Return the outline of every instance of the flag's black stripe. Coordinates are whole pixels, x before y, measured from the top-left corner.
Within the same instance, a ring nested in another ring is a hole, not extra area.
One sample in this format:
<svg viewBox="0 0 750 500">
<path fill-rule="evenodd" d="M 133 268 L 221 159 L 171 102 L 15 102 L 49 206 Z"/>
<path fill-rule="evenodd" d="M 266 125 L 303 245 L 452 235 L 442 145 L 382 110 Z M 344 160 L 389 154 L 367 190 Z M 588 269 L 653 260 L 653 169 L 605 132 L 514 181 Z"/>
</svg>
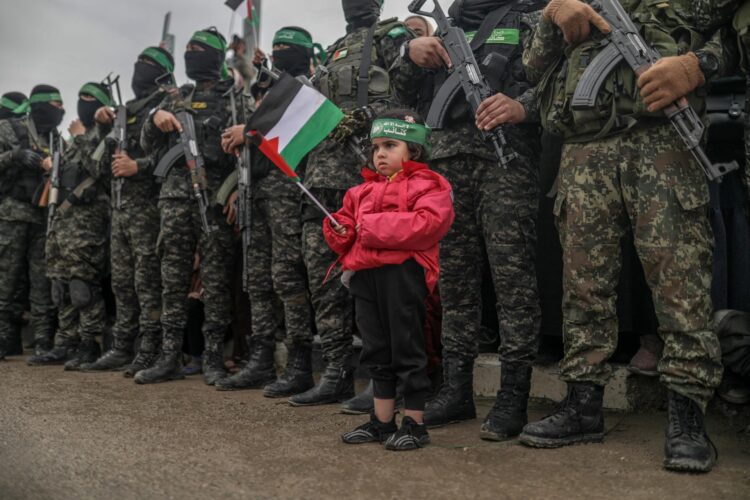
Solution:
<svg viewBox="0 0 750 500">
<path fill-rule="evenodd" d="M 265 135 L 269 131 L 280 121 L 284 113 L 296 96 L 303 84 L 299 81 L 289 75 L 284 73 L 280 79 L 274 84 L 256 111 L 249 120 L 249 130 L 256 130 Z"/>
</svg>

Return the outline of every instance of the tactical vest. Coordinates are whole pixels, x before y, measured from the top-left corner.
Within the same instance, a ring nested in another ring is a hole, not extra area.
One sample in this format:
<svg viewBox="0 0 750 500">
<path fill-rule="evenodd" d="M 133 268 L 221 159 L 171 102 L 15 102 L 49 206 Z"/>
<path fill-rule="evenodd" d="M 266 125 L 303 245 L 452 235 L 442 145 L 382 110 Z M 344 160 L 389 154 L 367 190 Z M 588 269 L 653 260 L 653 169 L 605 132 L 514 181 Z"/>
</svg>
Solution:
<svg viewBox="0 0 750 500">
<path fill-rule="evenodd" d="M 76 144 L 66 150 L 61 160 L 60 173 L 60 187 L 59 200 L 67 201 L 74 205 L 87 204 L 93 203 L 99 198 L 100 190 L 104 188 L 96 182 L 82 191 L 79 194 L 73 193 L 79 186 L 90 177 L 90 174 L 82 162 L 93 161 L 90 156 L 99 142 L 95 134 L 88 132 L 82 137 L 82 141 L 88 142 L 88 147 Z"/>
<path fill-rule="evenodd" d="M 21 202 L 27 203 L 31 203 L 39 187 L 44 181 L 44 174 L 41 167 L 36 169 L 28 168 L 22 165 L 13 165 L 11 175 L 6 177 L 0 185 L 0 196 L 5 197 L 9 197 Z M 40 145 L 32 144 L 30 140 L 27 118 L 15 118 L 8 120 L 9 125 L 11 126 L 18 140 L 20 149 L 32 149 L 41 153 L 46 151 L 40 150 Z"/>
<path fill-rule="evenodd" d="M 573 141 L 585 141 L 605 137 L 628 129 L 636 124 L 642 118 L 663 118 L 663 112 L 649 113 L 641 99 L 634 72 L 625 62 L 621 62 L 610 74 L 600 89 L 594 107 L 575 110 L 570 107 L 570 102 L 580 79 L 587 66 L 602 49 L 603 35 L 592 29 L 592 35 L 585 41 L 577 45 L 565 47 L 565 56 L 546 72 L 539 84 L 540 91 L 539 100 L 542 123 L 545 129 L 552 133 Z M 684 0 L 622 0 L 622 4 L 634 23 L 640 27 L 640 32 L 645 41 L 663 57 L 684 54 L 702 47 L 705 42 L 704 37 L 681 16 L 673 6 Z M 699 114 L 704 110 L 705 89 L 699 89 L 687 98 Z M 690 11 L 681 8 L 681 13 Z"/>
<path fill-rule="evenodd" d="M 230 97 L 223 97 L 233 82 L 219 82 L 209 90 L 199 90 L 191 84 L 184 85 L 180 90 L 185 103 L 192 111 L 199 150 L 205 162 L 207 178 L 219 184 L 233 171 L 235 163 L 234 158 L 224 152 L 221 146 L 221 135 L 231 117 L 231 113 L 227 105 Z M 170 134 L 170 148 L 177 144 L 178 134 Z"/>
<path fill-rule="evenodd" d="M 333 44 L 328 50 L 328 61 L 326 65 L 327 73 L 320 80 L 318 86 L 321 93 L 346 112 L 357 107 L 358 78 L 361 64 L 364 58 L 364 47 L 370 28 L 359 28 Z M 395 18 L 377 22 L 375 27 L 370 60 L 368 92 L 368 104 L 390 98 L 390 77 L 383 60 L 378 51 L 379 41 L 393 30 L 404 25 Z"/>
<path fill-rule="evenodd" d="M 492 27 L 482 25 L 479 29 L 466 32 L 467 41 L 471 44 L 482 43 L 472 51 L 482 73 L 494 93 L 500 92 L 512 98 L 517 98 L 532 86 L 527 81 L 522 62 L 523 48 L 521 38 L 521 14 L 535 11 L 544 7 L 545 1 L 516 1 Z M 426 78 L 418 107 L 421 114 L 427 116 L 431 104 L 448 76 L 447 70 L 441 69 Z M 469 108 L 462 91 L 457 94 L 449 110 L 448 119 L 453 123 L 470 119 Z M 477 35 L 481 36 L 485 32 L 484 42 L 474 40 Z M 492 22 L 489 14 L 486 19 Z"/>
</svg>

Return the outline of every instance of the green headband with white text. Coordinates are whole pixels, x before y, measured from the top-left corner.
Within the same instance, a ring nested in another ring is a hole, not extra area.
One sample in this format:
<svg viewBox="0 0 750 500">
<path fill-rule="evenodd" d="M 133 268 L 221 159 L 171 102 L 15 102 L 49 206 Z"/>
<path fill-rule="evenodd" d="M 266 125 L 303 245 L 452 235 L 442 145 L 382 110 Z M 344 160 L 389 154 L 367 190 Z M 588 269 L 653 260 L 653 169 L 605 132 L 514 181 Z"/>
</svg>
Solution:
<svg viewBox="0 0 750 500">
<path fill-rule="evenodd" d="M 428 140 L 431 130 L 428 126 L 392 118 L 381 118 L 375 120 L 372 125 L 370 135 L 370 139 L 381 138 L 389 138 L 417 144 L 429 149 Z"/>
</svg>

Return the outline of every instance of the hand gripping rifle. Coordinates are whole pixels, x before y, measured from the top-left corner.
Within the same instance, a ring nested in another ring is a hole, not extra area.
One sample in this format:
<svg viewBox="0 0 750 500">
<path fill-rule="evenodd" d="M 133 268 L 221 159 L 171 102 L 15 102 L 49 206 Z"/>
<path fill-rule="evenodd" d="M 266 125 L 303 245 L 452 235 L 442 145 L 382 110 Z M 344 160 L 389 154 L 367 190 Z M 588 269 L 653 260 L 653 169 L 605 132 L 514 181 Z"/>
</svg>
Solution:
<svg viewBox="0 0 750 500">
<path fill-rule="evenodd" d="M 243 290 L 247 290 L 248 274 L 249 269 L 248 262 L 248 251 L 251 240 L 252 202 L 252 179 L 250 171 L 252 158 L 251 155 L 251 148 L 246 144 L 242 146 L 240 155 L 237 159 L 238 186 L 237 207 L 239 227 L 242 242 L 243 278 Z M 238 120 L 236 106 L 235 88 L 234 86 L 229 90 L 232 112 L 232 124 L 237 126 Z M 244 105 L 244 96 L 241 95 L 240 100 L 243 104 L 242 108 L 243 114 L 243 123 L 247 123 L 246 109 Z"/>
<path fill-rule="evenodd" d="M 610 25 L 611 33 L 606 36 L 609 43 L 591 62 L 585 70 L 575 90 L 571 105 L 572 109 L 586 109 L 594 106 L 599 91 L 605 80 L 618 64 L 624 60 L 639 77 L 661 57 L 657 51 L 649 47 L 618 0 L 597 0 L 590 3 Z M 686 98 L 682 97 L 665 108 L 664 113 L 674 126 L 688 149 L 702 168 L 708 179 L 720 181 L 724 175 L 739 168 L 737 161 L 713 164 L 708 158 L 700 143 L 706 128 L 697 113 L 690 105 Z"/>
<path fill-rule="evenodd" d="M 438 28 L 437 34 L 441 39 L 453 66 L 449 70 L 449 76 L 434 100 L 427 117 L 426 122 L 429 126 L 437 129 L 442 128 L 443 119 L 458 90 L 462 90 L 474 116 L 481 102 L 494 95 L 482 73 L 462 28 L 454 27 L 437 0 L 431 0 L 435 9 L 431 12 L 421 10 L 427 0 L 415 0 L 408 6 L 409 12 L 430 17 L 435 20 Z M 507 167 L 510 162 L 517 157 L 517 153 L 511 151 L 506 153 L 507 141 L 500 125 L 489 131 L 481 131 L 482 136 L 485 141 L 491 144 L 501 166 Z"/>
<path fill-rule="evenodd" d="M 210 234 L 215 228 L 208 223 L 207 213 L 209 205 L 205 164 L 203 157 L 198 147 L 196 130 L 193 115 L 186 105 L 177 88 L 174 93 L 177 104 L 174 114 L 176 118 L 180 123 L 182 129 L 179 133 L 179 143 L 171 148 L 161 159 L 154 172 L 155 176 L 163 180 L 176 162 L 183 157 L 189 173 L 193 195 L 198 205 L 202 228 L 205 234 Z"/>
<path fill-rule="evenodd" d="M 59 202 L 60 174 L 60 168 L 62 149 L 62 136 L 58 136 L 57 140 L 57 144 L 55 144 L 54 132 L 50 132 L 49 137 L 49 145 L 52 158 L 52 166 L 50 174 L 50 187 L 47 208 L 47 228 L 46 233 L 49 237 L 53 223 L 53 221 Z"/>
<path fill-rule="evenodd" d="M 112 80 L 109 75 L 104 82 L 106 86 L 110 88 L 110 93 L 113 86 L 116 91 L 117 101 L 117 105 L 115 109 L 115 117 L 114 124 L 111 136 L 115 143 L 115 154 L 127 153 L 127 110 L 122 100 L 119 83 L 119 75 Z M 122 209 L 122 190 L 124 183 L 124 177 L 118 177 L 114 180 L 115 200 L 115 209 Z"/>
</svg>

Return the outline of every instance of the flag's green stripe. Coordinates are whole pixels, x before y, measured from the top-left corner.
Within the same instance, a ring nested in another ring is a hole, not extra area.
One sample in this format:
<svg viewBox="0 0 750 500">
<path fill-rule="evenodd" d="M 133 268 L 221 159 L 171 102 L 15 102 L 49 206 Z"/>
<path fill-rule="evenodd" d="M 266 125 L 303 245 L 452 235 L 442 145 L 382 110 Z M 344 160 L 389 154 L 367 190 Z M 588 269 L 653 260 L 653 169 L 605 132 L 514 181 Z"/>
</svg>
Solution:
<svg viewBox="0 0 750 500">
<path fill-rule="evenodd" d="M 326 100 L 311 117 L 299 131 L 284 149 L 281 154 L 292 169 L 296 169 L 302 159 L 316 146 L 336 127 L 343 117 L 342 111 L 331 102 Z"/>
</svg>

